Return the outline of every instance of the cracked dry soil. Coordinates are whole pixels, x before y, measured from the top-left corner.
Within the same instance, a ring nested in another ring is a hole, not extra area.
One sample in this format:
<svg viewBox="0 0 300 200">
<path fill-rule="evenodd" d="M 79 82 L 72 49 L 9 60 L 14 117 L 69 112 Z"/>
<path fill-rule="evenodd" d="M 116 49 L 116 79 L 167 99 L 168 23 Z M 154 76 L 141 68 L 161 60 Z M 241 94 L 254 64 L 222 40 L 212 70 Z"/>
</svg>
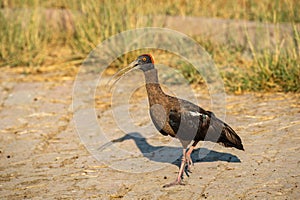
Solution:
<svg viewBox="0 0 300 200">
<path fill-rule="evenodd" d="M 158 170 L 144 173 L 130 173 L 113 169 L 106 164 L 97 160 L 87 151 L 76 132 L 73 122 L 72 99 L 72 93 L 74 77 L 61 74 L 42 73 L 25 75 L 16 70 L 5 69 L 0 78 L 0 138 L 0 199 L 155 199 L 299 199 L 300 167 L 300 135 L 300 94 L 287 93 L 251 93 L 239 95 L 227 95 L 226 107 L 227 111 L 226 121 L 241 135 L 246 152 L 215 145 L 212 150 L 220 153 L 229 153 L 237 157 L 241 162 L 232 162 L 216 158 L 196 162 L 189 177 L 183 177 L 186 185 L 162 189 L 163 185 L 174 180 L 179 167 L 171 163 L 164 163 L 164 167 Z M 96 97 L 96 108 L 99 119 L 104 111 L 111 108 L 105 103 L 109 96 L 102 96 L 100 92 Z M 132 148 L 138 150 L 137 146 L 131 141 L 123 141 L 117 145 Z M 201 106 L 208 109 L 205 105 L 210 100 L 200 95 L 199 99 Z M 140 94 L 135 100 L 145 99 L 144 92 L 141 88 Z M 157 131 L 157 138 L 163 138 Z M 118 138 L 112 133 L 111 138 Z M 202 148 L 200 143 L 197 148 Z M 57 81 L 54 77 L 60 77 Z"/>
</svg>

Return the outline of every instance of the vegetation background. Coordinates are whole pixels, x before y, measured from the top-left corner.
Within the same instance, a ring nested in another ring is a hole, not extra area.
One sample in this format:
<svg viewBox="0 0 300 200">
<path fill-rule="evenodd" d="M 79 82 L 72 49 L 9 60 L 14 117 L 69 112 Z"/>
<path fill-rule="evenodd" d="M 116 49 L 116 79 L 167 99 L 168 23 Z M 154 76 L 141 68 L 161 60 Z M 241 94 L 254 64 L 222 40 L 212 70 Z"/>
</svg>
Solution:
<svg viewBox="0 0 300 200">
<path fill-rule="evenodd" d="M 153 0 L 146 1 L 140 0 L 127 0 L 123 1 L 111 0 L 88 1 L 70 0 L 49 1 L 35 0 L 0 0 L 0 67 L 19 70 L 22 74 L 27 74 L 59 69 L 69 71 L 71 75 L 75 76 L 76 70 L 86 56 L 97 44 L 113 35 L 129 29 L 152 26 L 156 16 L 186 16 L 232 20 L 242 20 L 258 23 L 265 23 L 277 26 L 287 25 L 291 28 L 294 45 L 282 51 L 284 40 L 279 38 L 274 49 L 257 50 L 251 40 L 247 41 L 248 47 L 231 44 L 218 44 L 206 37 L 201 35 L 193 36 L 213 57 L 224 79 L 226 90 L 232 92 L 239 93 L 249 91 L 300 92 L 300 33 L 299 29 L 300 15 L 300 1 L 296 0 L 196 0 L 192 1 L 182 0 L 170 0 L 158 2 Z M 190 81 L 195 84 L 203 82 L 187 64 L 177 64 L 173 67 L 179 68 Z M 132 57 L 125 57 L 114 64 L 114 68 L 121 68 L 123 63 Z M 275 34 L 280 34 L 280 29 L 276 29 Z M 246 32 L 245 38 L 249 39 Z"/>
</svg>

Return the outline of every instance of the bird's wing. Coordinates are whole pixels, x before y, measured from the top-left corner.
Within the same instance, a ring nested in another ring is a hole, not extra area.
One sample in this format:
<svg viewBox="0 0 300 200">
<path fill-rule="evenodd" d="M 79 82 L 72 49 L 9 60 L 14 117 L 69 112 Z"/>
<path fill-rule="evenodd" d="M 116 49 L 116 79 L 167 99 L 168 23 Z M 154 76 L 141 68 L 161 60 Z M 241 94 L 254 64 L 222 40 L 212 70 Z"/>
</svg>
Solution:
<svg viewBox="0 0 300 200">
<path fill-rule="evenodd" d="M 242 142 L 240 138 L 234 130 L 226 123 L 219 119 L 211 112 L 210 113 L 210 117 L 211 119 L 208 131 L 206 136 L 205 139 L 206 140 L 219 143 L 224 145 L 226 147 L 234 147 L 241 150 L 244 150 Z"/>
<path fill-rule="evenodd" d="M 200 111 L 195 109 L 191 109 L 189 110 L 183 107 L 179 110 L 170 110 L 169 115 L 169 123 L 172 128 L 176 133 L 176 137 L 177 137 L 182 140 L 195 140 L 196 136 L 199 140 L 204 139 L 206 131 L 201 134 L 201 132 L 208 129 L 210 118 L 210 117 L 207 113 L 203 113 Z"/>
<path fill-rule="evenodd" d="M 180 109 L 176 110 L 170 110 L 169 117 L 169 123 L 173 130 L 177 133 L 176 137 L 183 140 L 193 140 L 196 142 L 202 140 L 210 141 L 220 143 L 227 147 L 234 147 L 243 150 L 242 142 L 240 138 L 232 128 L 227 124 L 221 120 L 216 117 L 213 112 L 207 111 L 196 105 L 190 102 L 183 100 L 179 100 L 180 105 Z"/>
</svg>

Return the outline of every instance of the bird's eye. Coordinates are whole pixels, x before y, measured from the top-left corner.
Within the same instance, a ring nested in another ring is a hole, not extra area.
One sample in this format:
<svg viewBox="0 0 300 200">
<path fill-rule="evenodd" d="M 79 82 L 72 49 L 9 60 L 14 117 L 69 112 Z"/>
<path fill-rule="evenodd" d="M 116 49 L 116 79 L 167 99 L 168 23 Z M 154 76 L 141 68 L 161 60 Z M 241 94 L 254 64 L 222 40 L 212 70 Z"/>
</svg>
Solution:
<svg viewBox="0 0 300 200">
<path fill-rule="evenodd" d="M 146 57 L 143 57 L 142 60 L 145 61 L 147 60 Z"/>
</svg>

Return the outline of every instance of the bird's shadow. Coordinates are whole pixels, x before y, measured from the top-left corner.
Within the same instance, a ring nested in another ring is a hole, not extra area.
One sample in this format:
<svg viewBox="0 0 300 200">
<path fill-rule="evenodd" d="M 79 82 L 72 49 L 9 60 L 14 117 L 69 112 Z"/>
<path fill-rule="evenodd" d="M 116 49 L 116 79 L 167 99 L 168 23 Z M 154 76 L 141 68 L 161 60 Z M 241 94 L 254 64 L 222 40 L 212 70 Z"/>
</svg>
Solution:
<svg viewBox="0 0 300 200">
<path fill-rule="evenodd" d="M 105 148 L 113 144 L 113 143 L 122 142 L 126 140 L 134 140 L 135 143 L 140 151 L 143 155 L 143 156 L 152 161 L 156 162 L 160 162 L 173 164 L 179 167 L 181 162 L 182 152 L 182 147 L 166 146 L 154 146 L 148 143 L 146 138 L 141 134 L 137 132 L 133 132 L 127 134 L 122 137 L 115 139 L 110 142 L 105 144 L 98 148 L 100 151 Z M 193 163 L 206 162 L 224 161 L 229 162 L 241 162 L 238 157 L 229 153 L 218 152 L 213 150 L 210 150 L 206 148 L 198 148 L 193 151 L 191 156 Z"/>
</svg>

